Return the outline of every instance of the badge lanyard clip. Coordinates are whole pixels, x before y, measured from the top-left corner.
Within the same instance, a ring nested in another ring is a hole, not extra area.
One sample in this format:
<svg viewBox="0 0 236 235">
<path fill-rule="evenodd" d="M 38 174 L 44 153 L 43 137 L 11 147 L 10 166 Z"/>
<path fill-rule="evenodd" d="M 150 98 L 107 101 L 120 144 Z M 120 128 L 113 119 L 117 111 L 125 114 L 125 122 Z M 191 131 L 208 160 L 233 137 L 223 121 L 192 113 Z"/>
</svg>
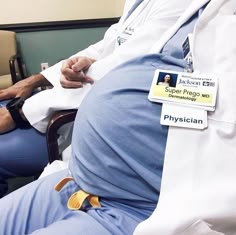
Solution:
<svg viewBox="0 0 236 235">
<path fill-rule="evenodd" d="M 186 67 L 184 68 L 184 72 L 193 73 L 194 71 L 193 65 L 192 50 L 192 34 L 188 34 L 187 38 L 184 41 L 182 45 L 183 52 L 184 58 L 186 62 Z"/>
</svg>

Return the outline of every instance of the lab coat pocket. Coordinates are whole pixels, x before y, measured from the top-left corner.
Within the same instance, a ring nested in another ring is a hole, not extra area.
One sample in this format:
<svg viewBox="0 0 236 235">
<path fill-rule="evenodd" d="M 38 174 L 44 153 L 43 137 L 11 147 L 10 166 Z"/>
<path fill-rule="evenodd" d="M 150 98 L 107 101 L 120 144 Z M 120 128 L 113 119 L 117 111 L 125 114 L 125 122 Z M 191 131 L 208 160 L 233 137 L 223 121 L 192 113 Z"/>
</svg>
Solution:
<svg viewBox="0 0 236 235">
<path fill-rule="evenodd" d="M 236 95 L 236 63 L 235 65 L 236 57 L 236 15 L 225 15 L 220 17 L 215 21 L 216 25 L 214 35 L 214 40 L 213 44 L 214 50 L 213 58 L 208 59 L 212 59 L 214 64 L 213 71 L 219 79 L 219 83 L 217 101 L 215 113 L 209 114 L 209 118 L 218 121 L 229 123 L 236 124 L 236 107 L 235 103 Z"/>
</svg>

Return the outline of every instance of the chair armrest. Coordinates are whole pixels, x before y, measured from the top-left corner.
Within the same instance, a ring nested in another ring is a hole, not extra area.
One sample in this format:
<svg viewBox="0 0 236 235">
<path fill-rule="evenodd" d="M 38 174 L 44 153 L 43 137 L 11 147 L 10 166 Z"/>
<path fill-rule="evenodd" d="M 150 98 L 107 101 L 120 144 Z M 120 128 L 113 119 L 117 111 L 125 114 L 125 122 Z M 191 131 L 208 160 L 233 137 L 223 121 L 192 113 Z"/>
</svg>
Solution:
<svg viewBox="0 0 236 235">
<path fill-rule="evenodd" d="M 62 160 L 62 157 L 59 152 L 58 139 L 58 131 L 61 126 L 67 123 L 74 121 L 77 111 L 77 109 L 72 109 L 70 110 L 65 110 L 57 112 L 51 119 L 48 125 L 46 134 L 47 142 L 48 153 L 49 163 L 51 163 L 55 160 Z"/>
<path fill-rule="evenodd" d="M 24 79 L 25 78 L 24 71 L 21 59 L 22 58 L 18 55 L 14 55 L 10 57 L 9 62 L 10 73 L 11 73 L 13 84 L 15 84 L 19 79 L 17 75 L 17 71 L 16 66 L 17 64 L 18 68 L 20 77 L 20 79 Z"/>
</svg>

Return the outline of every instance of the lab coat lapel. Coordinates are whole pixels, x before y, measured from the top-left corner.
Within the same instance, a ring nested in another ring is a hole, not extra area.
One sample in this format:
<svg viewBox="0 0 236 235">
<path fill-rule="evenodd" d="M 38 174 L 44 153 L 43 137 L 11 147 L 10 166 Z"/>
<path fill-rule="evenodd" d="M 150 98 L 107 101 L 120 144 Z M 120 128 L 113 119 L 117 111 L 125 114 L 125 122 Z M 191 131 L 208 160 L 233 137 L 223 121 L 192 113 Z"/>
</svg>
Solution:
<svg viewBox="0 0 236 235">
<path fill-rule="evenodd" d="M 221 30 L 216 26 L 219 25 L 222 29 L 222 25 L 227 25 L 229 20 L 233 24 L 236 18 L 234 14 L 236 10 L 236 0 L 216 0 L 210 2 L 208 10 L 203 12 L 199 20 L 196 25 L 194 32 L 193 42 L 199 46 L 193 46 L 193 62 L 195 71 L 199 71 L 207 73 L 218 70 L 220 64 L 214 65 L 219 54 L 215 52 L 214 43 L 216 43 L 219 45 L 219 41 L 221 40 L 221 45 L 218 49 L 226 50 L 226 40 L 228 40 L 228 36 L 231 38 L 235 37 L 234 32 L 235 25 L 232 25 L 230 32 L 218 33 Z M 228 53 L 232 56 L 233 49 L 232 47 L 236 43 L 231 43 L 231 48 Z M 231 60 L 224 60 L 219 64 L 225 63 L 229 63 Z M 211 42 L 210 46 L 206 41 Z M 235 67 L 233 65 L 230 69 Z M 213 30 L 214 32 L 209 33 Z M 218 23 L 215 21 L 219 21 Z M 222 22 L 225 21 L 225 23 Z"/>
<path fill-rule="evenodd" d="M 200 19 L 198 20 L 197 27 L 202 27 L 207 23 L 213 19 L 216 15 L 220 14 L 219 10 L 220 9 L 222 8 L 222 5 L 226 3 L 224 2 L 229 2 L 232 0 L 213 0 L 215 1 L 210 1 L 209 4 L 210 7 L 207 10 L 203 12 Z"/>
<path fill-rule="evenodd" d="M 196 12 L 208 2 L 210 0 L 198 0 L 196 1 L 194 0 L 192 3 L 186 10 L 173 27 L 170 28 L 163 36 L 152 48 L 150 52 L 151 53 L 159 53 L 168 40 L 175 34 L 182 25 L 192 17 L 195 12 Z"/>
<path fill-rule="evenodd" d="M 149 2 L 153 0 L 144 0 L 132 13 L 121 25 L 119 32 L 123 32 L 138 16 L 146 7 L 149 3 Z"/>
</svg>

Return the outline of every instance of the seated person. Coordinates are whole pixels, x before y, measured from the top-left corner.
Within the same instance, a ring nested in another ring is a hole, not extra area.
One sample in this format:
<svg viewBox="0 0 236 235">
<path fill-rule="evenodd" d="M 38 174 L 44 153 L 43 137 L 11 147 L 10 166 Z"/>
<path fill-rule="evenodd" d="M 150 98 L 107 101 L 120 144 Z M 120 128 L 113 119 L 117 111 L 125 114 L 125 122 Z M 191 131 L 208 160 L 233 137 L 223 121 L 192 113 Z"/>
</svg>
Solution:
<svg viewBox="0 0 236 235">
<path fill-rule="evenodd" d="M 0 144 L 0 197 L 6 192 L 7 188 L 6 179 L 10 177 L 19 176 L 30 176 L 35 173 L 42 171 L 47 162 L 47 153 L 45 137 L 42 133 L 45 133 L 49 118 L 51 117 L 56 110 L 78 108 L 83 98 L 91 88 L 92 81 L 97 81 L 106 73 L 117 65 L 134 57 L 140 55 L 147 53 L 151 47 L 161 36 L 175 22 L 191 0 L 182 0 L 181 3 L 177 0 L 169 2 L 164 0 L 159 1 L 153 0 L 148 1 L 143 1 L 134 9 L 133 13 L 127 12 L 136 1 L 127 1 L 123 15 L 118 24 L 112 26 L 105 35 L 103 40 L 78 53 L 71 58 L 63 62 L 57 64 L 37 75 L 33 75 L 30 77 L 17 83 L 10 88 L 0 91 L 0 99 L 8 99 L 16 97 L 28 98 L 36 87 L 49 84 L 54 85 L 52 89 L 42 91 L 26 100 L 24 104 L 21 100 L 23 107 L 18 109 L 26 125 L 28 120 L 32 126 L 36 128 L 40 133 L 32 128 L 24 129 L 16 129 L 10 132 L 14 127 L 19 127 L 20 123 L 15 123 L 7 109 L 0 108 Z M 63 127 L 60 131 L 60 142 L 67 145 L 66 141 L 70 142 L 70 131 Z M 123 37 L 122 44 L 117 45 L 117 39 Z M 61 87 L 60 80 L 63 86 L 67 88 L 71 87 L 79 89 L 65 89 Z M 83 85 L 83 89 L 79 88 Z"/>
<path fill-rule="evenodd" d="M 214 22 L 219 24 L 221 21 L 214 21 L 217 15 L 232 14 L 232 7 L 227 0 L 204 1 L 194 2 L 172 29 L 165 35 L 165 39 L 157 44 L 153 49 L 153 54 L 136 58 L 119 66 L 107 74 L 104 78 L 94 85 L 92 91 L 84 99 L 78 111 L 74 126 L 72 141 L 72 158 L 70 159 L 69 170 L 65 170 L 40 179 L 6 196 L 0 200 L 0 234 L 66 234 L 75 235 L 80 234 L 131 235 L 138 224 L 148 218 L 154 211 L 159 197 L 162 175 L 163 162 L 166 148 L 168 127 L 160 125 L 161 104 L 150 102 L 147 97 L 156 69 L 160 69 L 176 71 L 183 71 L 187 63 L 183 58 L 182 44 L 188 33 L 195 32 L 194 38 L 199 37 L 202 32 L 212 34 L 209 28 Z M 234 219 L 228 218 L 229 225 L 235 224 Z M 198 55 L 199 59 L 204 58 L 205 53 Z M 204 48 L 195 43 L 194 48 Z M 204 23 L 198 29 L 198 24 L 204 21 Z M 161 49 L 161 53 L 154 53 L 158 49 Z M 219 54 L 224 54 L 224 51 L 218 51 Z M 178 231 L 173 233 L 175 235 L 179 235 Z M 224 85 L 224 76 L 221 81 Z M 201 132 L 208 133 L 207 129 Z"/>
</svg>

